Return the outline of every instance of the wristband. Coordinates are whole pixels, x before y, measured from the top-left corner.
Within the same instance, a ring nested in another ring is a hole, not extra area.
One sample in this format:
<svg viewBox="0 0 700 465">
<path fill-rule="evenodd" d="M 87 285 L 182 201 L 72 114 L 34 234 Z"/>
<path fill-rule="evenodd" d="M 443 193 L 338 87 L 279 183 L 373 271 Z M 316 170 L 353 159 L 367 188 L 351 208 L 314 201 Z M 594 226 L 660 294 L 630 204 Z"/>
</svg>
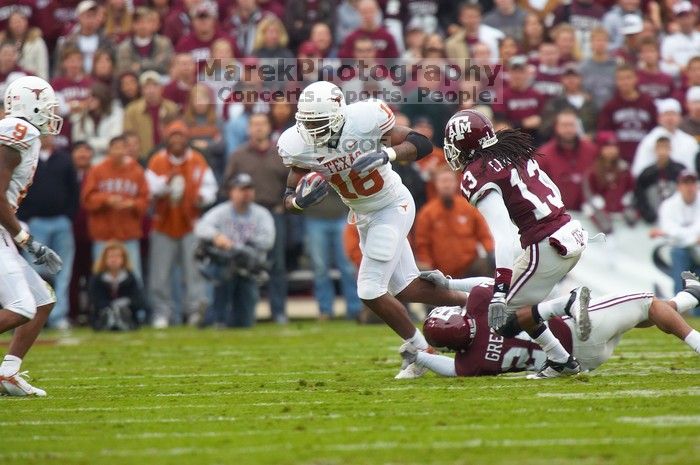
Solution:
<svg viewBox="0 0 700 465">
<path fill-rule="evenodd" d="M 21 229 L 19 233 L 15 236 L 13 238 L 14 242 L 19 245 L 23 245 L 29 240 L 30 236 L 30 234 L 26 231 L 22 229 Z"/>
<path fill-rule="evenodd" d="M 385 153 L 387 153 L 389 161 L 395 161 L 397 156 L 396 151 L 391 147 L 389 147 L 384 149 Z"/>
<path fill-rule="evenodd" d="M 494 286 L 494 293 L 499 292 L 507 294 L 509 290 L 512 277 L 512 270 L 505 268 L 497 268 L 496 270 Z"/>
</svg>

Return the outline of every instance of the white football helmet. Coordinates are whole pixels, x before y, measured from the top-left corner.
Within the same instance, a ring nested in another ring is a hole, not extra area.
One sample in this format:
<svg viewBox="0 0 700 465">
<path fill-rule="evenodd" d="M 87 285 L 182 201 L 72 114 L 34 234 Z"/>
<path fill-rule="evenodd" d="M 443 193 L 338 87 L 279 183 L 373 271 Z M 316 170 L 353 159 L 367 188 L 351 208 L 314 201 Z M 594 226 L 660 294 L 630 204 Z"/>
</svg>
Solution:
<svg viewBox="0 0 700 465">
<path fill-rule="evenodd" d="M 11 82 L 6 89 L 4 100 L 6 115 L 24 119 L 36 127 L 43 134 L 50 134 L 55 135 L 60 133 L 64 119 L 56 114 L 59 104 L 53 89 L 47 81 L 35 76 L 23 76 Z"/>
<path fill-rule="evenodd" d="M 316 146 L 321 146 L 328 142 L 332 134 L 340 130 L 345 122 L 345 98 L 339 87 L 329 82 L 320 81 L 308 85 L 299 97 L 298 108 L 295 116 L 297 129 L 305 143 Z"/>
</svg>

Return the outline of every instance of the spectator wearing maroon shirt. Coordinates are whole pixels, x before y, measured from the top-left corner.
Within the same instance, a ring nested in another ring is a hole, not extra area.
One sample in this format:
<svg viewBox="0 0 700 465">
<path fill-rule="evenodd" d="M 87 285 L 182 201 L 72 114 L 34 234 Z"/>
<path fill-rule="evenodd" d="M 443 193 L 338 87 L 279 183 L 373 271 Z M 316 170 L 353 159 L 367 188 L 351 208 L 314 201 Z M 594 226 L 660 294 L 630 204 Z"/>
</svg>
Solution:
<svg viewBox="0 0 700 465">
<path fill-rule="evenodd" d="M 601 108 L 613 97 L 615 86 L 615 70 L 617 66 L 616 60 L 609 55 L 608 48 L 608 34 L 604 28 L 595 28 L 591 33 L 591 57 L 581 63 L 580 71 L 583 79 L 582 83 L 585 90 L 592 95 L 597 108 Z"/>
<path fill-rule="evenodd" d="M 679 126 L 680 129 L 694 137 L 700 144 L 700 86 L 694 86 L 687 90 L 685 102 L 686 104 L 687 114 Z"/>
<path fill-rule="evenodd" d="M 84 0 L 78 4 L 75 10 L 75 14 L 78 20 L 77 24 L 67 35 L 60 37 L 56 49 L 56 57 L 62 56 L 62 50 L 67 47 L 74 47 L 81 51 L 83 59 L 83 68 L 85 72 L 90 73 L 92 69 L 94 53 L 99 49 L 114 50 L 114 45 L 105 35 L 101 25 L 102 16 L 99 12 L 99 6 L 94 0 Z"/>
<path fill-rule="evenodd" d="M 217 23 L 218 13 L 218 8 L 215 2 L 205 0 L 193 8 L 190 13 L 192 20 L 192 29 L 190 33 L 182 37 L 178 42 L 175 48 L 176 53 L 189 53 L 195 61 L 206 60 L 210 58 L 211 54 L 211 46 L 216 39 L 227 37 L 218 27 Z"/>
<path fill-rule="evenodd" d="M 173 54 L 173 46 L 168 37 L 156 33 L 158 29 L 158 12 L 146 7 L 137 7 L 133 16 L 133 31 L 130 36 L 120 44 L 117 50 L 117 68 L 119 73 L 130 71 L 138 74 L 144 71 L 152 70 L 162 74 L 166 73 Z"/>
<path fill-rule="evenodd" d="M 637 78 L 635 69 L 628 65 L 622 65 L 615 71 L 616 93 L 613 98 L 604 105 L 600 112 L 598 120 L 598 130 L 609 130 L 614 131 L 619 145 L 621 158 L 631 163 L 638 145 L 645 135 L 654 128 L 656 121 L 656 108 L 652 99 L 648 96 L 639 92 L 637 88 Z"/>
<path fill-rule="evenodd" d="M 173 5 L 173 7 L 164 19 L 161 32 L 164 36 L 168 37 L 173 45 L 178 43 L 181 38 L 191 33 L 192 25 L 192 19 L 188 13 L 203 0 L 183 0 L 181 6 L 177 7 Z"/>
<path fill-rule="evenodd" d="M 263 11 L 257 6 L 255 0 L 235 0 L 235 6 L 232 12 L 224 22 L 223 26 L 227 33 L 235 39 L 236 46 L 241 50 L 235 56 L 252 56 L 258 24 L 263 19 L 264 15 Z"/>
<path fill-rule="evenodd" d="M 570 63 L 564 66 L 561 80 L 562 84 L 563 92 L 560 96 L 550 98 L 543 109 L 542 118 L 542 123 L 539 130 L 540 134 L 543 139 L 548 139 L 551 135 L 555 118 L 562 110 L 569 109 L 573 111 L 577 114 L 583 128 L 583 132 L 589 135 L 595 132 L 598 110 L 591 96 L 582 89 L 582 81 L 578 65 Z"/>
<path fill-rule="evenodd" d="M 19 59 L 17 46 L 13 43 L 9 42 L 0 44 L 0 93 L 4 96 L 6 86 L 12 81 L 20 77 L 30 74 L 18 65 L 18 59 Z"/>
<path fill-rule="evenodd" d="M 562 2 L 554 11 L 553 24 L 568 23 L 575 29 L 579 45 L 584 55 L 587 55 L 590 48 L 590 33 L 593 28 L 602 25 L 602 19 L 607 10 L 596 1 L 590 0 L 573 0 L 570 2 Z"/>
<path fill-rule="evenodd" d="M 598 152 L 596 145 L 586 138 L 581 137 L 578 131 L 580 126 L 575 111 L 565 110 L 557 116 L 554 127 L 554 137 L 537 150 L 542 155 L 538 160 L 541 169 L 547 173 L 551 179 L 555 181 L 560 190 L 565 208 L 569 210 L 580 210 L 583 203 L 583 181 L 585 175 L 593 164 Z"/>
<path fill-rule="evenodd" d="M 336 8 L 338 4 L 337 0 L 324 1 L 314 0 L 309 1 L 303 1 L 287 2 L 286 10 L 283 19 L 289 35 L 290 43 L 290 48 L 295 49 L 304 41 L 312 35 L 312 30 L 315 25 L 321 23 L 328 25 L 329 29 L 334 24 Z"/>
<path fill-rule="evenodd" d="M 610 131 L 602 131 L 597 134 L 596 143 L 600 149 L 599 154 L 592 166 L 586 173 L 583 187 L 585 203 L 582 208 L 584 212 L 602 232 L 608 233 L 612 232 L 611 214 L 623 214 L 625 219 L 630 223 L 636 222 L 638 216 L 634 208 L 634 181 L 629 171 L 629 165 L 619 158 L 619 151 L 614 133 Z"/>
<path fill-rule="evenodd" d="M 330 27 L 324 23 L 320 22 L 313 25 L 310 33 L 309 40 L 303 42 L 299 48 L 299 52 L 307 51 L 306 52 L 314 51 L 314 53 L 305 53 L 309 56 L 317 56 L 321 58 L 337 58 L 338 49 L 333 44 L 333 38 Z"/>
<path fill-rule="evenodd" d="M 459 5 L 458 15 L 458 19 L 461 29 L 449 36 L 445 43 L 448 58 L 453 59 L 463 59 L 470 56 L 469 49 L 473 44 L 480 42 L 488 45 L 492 52 L 491 56 L 498 56 L 498 42 L 505 36 L 504 33 L 492 27 L 482 23 L 481 7 L 475 3 L 463 3 Z"/>
<path fill-rule="evenodd" d="M 681 85 L 676 87 L 674 98 L 685 105 L 688 89 L 695 86 L 700 86 L 700 52 L 699 55 L 690 59 L 686 68 L 681 76 Z M 687 111 L 687 107 L 683 109 Z"/>
<path fill-rule="evenodd" d="M 548 99 L 548 98 L 561 95 L 562 90 L 561 78 L 563 69 L 559 64 L 559 49 L 553 42 L 543 42 L 539 48 L 538 64 L 536 66 L 533 88 Z"/>
<path fill-rule="evenodd" d="M 517 56 L 512 58 L 509 64 L 510 70 L 510 78 L 508 83 L 504 85 L 503 95 L 500 104 L 494 106 L 494 113 L 506 119 L 512 127 L 521 127 L 533 135 L 541 124 L 541 114 L 545 100 L 544 96 L 532 88 L 529 82 L 529 76 L 527 68 L 527 59 L 523 56 Z"/>
<path fill-rule="evenodd" d="M 550 36 L 559 49 L 560 55 L 559 63 L 563 65 L 569 62 L 579 62 L 581 59 L 581 50 L 576 35 L 576 31 L 572 26 L 567 23 L 561 23 L 553 28 L 550 33 Z"/>
<path fill-rule="evenodd" d="M 338 54 L 342 58 L 351 58 L 353 54 L 354 42 L 361 37 L 368 37 L 373 41 L 378 58 L 399 58 L 399 52 L 393 37 L 377 20 L 377 14 L 379 10 L 376 0 L 359 0 L 357 7 L 362 19 L 360 27 L 348 35 L 342 45 Z"/>
<path fill-rule="evenodd" d="M 646 38 L 640 41 L 637 73 L 638 79 L 638 88 L 641 92 L 646 94 L 655 99 L 663 99 L 672 97 L 674 93 L 674 81 L 672 77 L 660 70 L 660 61 L 659 48 L 655 39 L 651 38 Z"/>
<path fill-rule="evenodd" d="M 163 97 L 176 103 L 182 111 L 186 108 L 189 101 L 190 92 L 195 83 L 196 75 L 196 64 L 191 54 L 187 53 L 178 53 L 172 60 L 170 68 L 170 82 L 163 88 Z"/>
<path fill-rule="evenodd" d="M 522 52 L 532 59 L 537 59 L 538 49 L 539 45 L 546 39 L 546 30 L 542 21 L 538 15 L 534 13 L 528 13 L 524 20 L 523 31 L 523 39 L 521 43 Z"/>
</svg>

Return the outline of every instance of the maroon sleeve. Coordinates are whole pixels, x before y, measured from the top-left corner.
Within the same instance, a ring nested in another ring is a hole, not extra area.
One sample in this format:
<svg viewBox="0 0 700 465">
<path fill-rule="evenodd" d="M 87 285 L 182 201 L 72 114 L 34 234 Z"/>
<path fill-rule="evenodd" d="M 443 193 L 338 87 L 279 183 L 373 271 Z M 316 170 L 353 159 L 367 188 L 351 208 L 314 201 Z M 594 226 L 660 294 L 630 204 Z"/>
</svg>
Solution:
<svg viewBox="0 0 700 465">
<path fill-rule="evenodd" d="M 613 111 L 613 106 L 611 105 L 611 101 L 606 103 L 602 109 L 598 116 L 598 121 L 597 128 L 600 132 L 600 130 L 614 130 L 611 119 L 611 115 Z"/>
</svg>

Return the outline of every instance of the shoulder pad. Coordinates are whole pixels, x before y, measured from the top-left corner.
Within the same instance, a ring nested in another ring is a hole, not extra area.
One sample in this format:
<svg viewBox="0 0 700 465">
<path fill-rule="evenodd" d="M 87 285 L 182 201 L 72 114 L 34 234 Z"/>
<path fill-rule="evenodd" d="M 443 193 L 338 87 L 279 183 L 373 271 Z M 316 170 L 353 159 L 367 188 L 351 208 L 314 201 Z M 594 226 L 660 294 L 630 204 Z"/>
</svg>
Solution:
<svg viewBox="0 0 700 465">
<path fill-rule="evenodd" d="M 0 145 L 8 146 L 20 151 L 28 149 L 30 144 L 41 135 L 39 131 L 35 126 L 22 119 L 14 117 L 6 117 L 0 121 Z"/>
</svg>

